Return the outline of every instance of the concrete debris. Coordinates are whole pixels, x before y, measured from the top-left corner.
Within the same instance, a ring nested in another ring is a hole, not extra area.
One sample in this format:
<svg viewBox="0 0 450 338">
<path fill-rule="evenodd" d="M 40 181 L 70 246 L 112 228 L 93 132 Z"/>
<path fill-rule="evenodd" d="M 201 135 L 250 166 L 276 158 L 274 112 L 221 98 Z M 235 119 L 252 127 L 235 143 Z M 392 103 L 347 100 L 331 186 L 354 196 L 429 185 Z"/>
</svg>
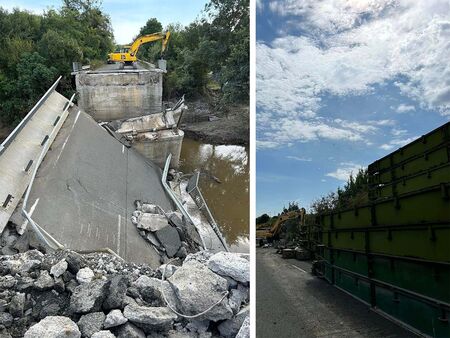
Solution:
<svg viewBox="0 0 450 338">
<path fill-rule="evenodd" d="M 52 275 L 56 278 L 61 276 L 67 269 L 68 268 L 68 264 L 65 259 L 60 260 L 58 263 L 51 267 L 50 272 L 51 276 Z"/>
<path fill-rule="evenodd" d="M 251 317 L 247 316 L 244 321 L 242 325 L 235 338 L 249 338 L 250 336 L 250 318 Z"/>
<path fill-rule="evenodd" d="M 78 283 L 82 284 L 91 282 L 94 277 L 94 272 L 88 267 L 86 267 L 79 270 L 76 275 L 76 280 L 77 278 Z"/>
<path fill-rule="evenodd" d="M 118 309 L 115 309 L 108 313 L 106 317 L 104 324 L 104 328 L 109 328 L 119 326 L 127 322 L 128 320 L 122 313 L 122 311 Z"/>
<path fill-rule="evenodd" d="M 235 337 L 240 329 L 244 321 L 249 315 L 249 307 L 247 306 L 236 314 L 233 318 L 225 321 L 221 323 L 218 327 L 218 329 L 221 335 L 225 337 Z"/>
<path fill-rule="evenodd" d="M 167 218 L 163 215 L 148 213 L 143 213 L 141 217 L 137 226 L 138 229 L 140 229 L 148 231 L 155 232 L 164 228 L 168 226 L 168 222 Z"/>
<path fill-rule="evenodd" d="M 94 281 L 87 283 L 82 284 L 76 287 L 71 297 L 70 301 L 70 305 L 72 309 L 75 313 L 82 313 L 95 312 L 100 310 L 103 302 L 106 297 L 106 293 L 105 292 L 108 288 L 110 282 L 105 280 L 94 280 Z"/>
<path fill-rule="evenodd" d="M 127 263 L 107 253 L 78 254 L 68 250 L 58 251 L 44 255 L 35 250 L 9 256 L 0 256 L 0 337 L 116 337 L 199 337 L 231 337 L 237 332 L 244 322 L 248 305 L 248 282 L 236 282 L 232 284 L 208 267 L 212 255 L 207 252 L 190 253 L 184 262 L 177 260 L 166 265 L 166 280 L 161 280 L 164 265 L 153 271 L 148 265 Z M 171 308 L 185 315 L 195 315 L 207 310 L 202 316 L 190 319 L 177 315 Z M 80 278 L 88 270 L 90 278 Z"/>
<path fill-rule="evenodd" d="M 110 332 L 112 331 L 107 330 L 104 330 L 97 332 L 90 337 L 93 338 L 116 338 L 116 336 L 115 335 Z"/>
<path fill-rule="evenodd" d="M 38 323 L 34 325 L 25 333 L 24 338 L 44 338 L 42 337 L 51 338 L 80 338 L 81 334 L 76 324 L 70 319 L 66 317 L 56 316 L 50 316 L 45 318 Z"/>
<path fill-rule="evenodd" d="M 219 252 L 210 258 L 208 262 L 208 267 L 213 271 L 221 275 L 230 277 L 239 282 L 246 283 L 250 281 L 250 270 L 249 261 L 236 255 L 232 253 L 223 252 Z"/>
<path fill-rule="evenodd" d="M 228 284 L 225 279 L 215 274 L 204 265 L 198 262 L 193 261 L 190 264 L 186 264 L 179 268 L 169 279 L 172 286 L 179 301 L 178 310 L 189 315 L 195 315 L 207 309 L 220 300 L 228 289 Z M 207 319 L 213 321 L 217 321 L 231 318 L 233 313 L 226 297 L 225 299 L 207 313 L 197 319 Z"/>
<path fill-rule="evenodd" d="M 77 324 L 80 330 L 83 337 L 92 337 L 92 335 L 99 331 L 103 328 L 103 324 L 105 320 L 106 316 L 103 312 L 93 312 L 82 316 L 81 317 Z"/>
</svg>

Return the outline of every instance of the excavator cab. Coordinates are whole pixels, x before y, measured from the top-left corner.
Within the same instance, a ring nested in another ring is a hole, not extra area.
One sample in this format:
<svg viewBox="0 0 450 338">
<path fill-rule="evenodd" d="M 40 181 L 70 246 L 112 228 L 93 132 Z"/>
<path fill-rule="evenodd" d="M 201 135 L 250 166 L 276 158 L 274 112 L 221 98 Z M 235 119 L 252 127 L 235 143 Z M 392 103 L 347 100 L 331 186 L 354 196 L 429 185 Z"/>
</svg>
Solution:
<svg viewBox="0 0 450 338">
<path fill-rule="evenodd" d="M 160 32 L 141 36 L 136 39 L 131 45 L 123 46 L 118 48 L 112 53 L 108 54 L 108 63 L 121 62 L 121 69 L 125 66 L 133 66 L 133 68 L 136 68 L 135 62 L 137 61 L 137 53 L 141 45 L 152 42 L 160 40 L 162 41 L 161 56 L 162 57 L 167 47 L 168 41 L 170 37 L 170 32 Z"/>
</svg>

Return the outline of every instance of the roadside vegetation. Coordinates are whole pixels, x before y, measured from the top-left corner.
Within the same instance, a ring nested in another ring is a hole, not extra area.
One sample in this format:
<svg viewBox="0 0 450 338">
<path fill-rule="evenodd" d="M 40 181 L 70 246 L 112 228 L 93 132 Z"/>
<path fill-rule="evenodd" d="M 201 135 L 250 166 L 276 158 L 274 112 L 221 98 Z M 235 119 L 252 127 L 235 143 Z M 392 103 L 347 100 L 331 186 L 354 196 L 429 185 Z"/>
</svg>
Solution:
<svg viewBox="0 0 450 338">
<path fill-rule="evenodd" d="M 2 32 L 0 43 L 3 47 L 3 52 L 0 56 L 0 131 L 4 127 L 12 128 L 19 122 L 56 79 L 59 75 L 63 76 L 59 89 L 64 95 L 70 95 L 75 91 L 71 76 L 72 62 L 95 65 L 106 62 L 107 54 L 113 50 L 115 46 L 113 33 L 109 16 L 101 10 L 101 0 L 63 0 L 60 9 L 49 9 L 40 15 L 16 9 L 10 12 L 0 8 L 0 27 Z M 230 103 L 247 105 L 249 98 L 249 0 L 210 0 L 194 22 L 187 26 L 174 23 L 164 28 L 156 18 L 150 18 L 136 35 L 146 34 L 169 29 L 172 34 L 165 57 L 169 71 L 165 78 L 164 87 L 165 98 L 170 99 L 185 94 L 191 99 L 202 97 L 212 97 L 219 106 L 225 106 Z M 160 44 L 146 45 L 139 51 L 138 58 L 152 62 L 159 58 Z"/>
</svg>

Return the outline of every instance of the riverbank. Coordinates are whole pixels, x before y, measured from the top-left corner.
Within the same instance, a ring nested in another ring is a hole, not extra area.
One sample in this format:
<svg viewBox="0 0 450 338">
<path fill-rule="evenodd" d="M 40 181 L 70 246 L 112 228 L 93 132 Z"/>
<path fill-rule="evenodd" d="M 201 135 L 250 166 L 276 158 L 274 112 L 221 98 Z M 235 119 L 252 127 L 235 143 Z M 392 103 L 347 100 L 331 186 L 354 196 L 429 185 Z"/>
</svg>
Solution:
<svg viewBox="0 0 450 338">
<path fill-rule="evenodd" d="M 228 106 L 226 110 L 217 110 L 210 104 L 204 100 L 195 101 L 187 102 L 188 109 L 184 112 L 180 126 L 184 132 L 186 137 L 196 140 L 215 145 L 221 144 L 232 145 L 249 145 L 249 109 L 248 105 L 234 105 Z"/>
</svg>

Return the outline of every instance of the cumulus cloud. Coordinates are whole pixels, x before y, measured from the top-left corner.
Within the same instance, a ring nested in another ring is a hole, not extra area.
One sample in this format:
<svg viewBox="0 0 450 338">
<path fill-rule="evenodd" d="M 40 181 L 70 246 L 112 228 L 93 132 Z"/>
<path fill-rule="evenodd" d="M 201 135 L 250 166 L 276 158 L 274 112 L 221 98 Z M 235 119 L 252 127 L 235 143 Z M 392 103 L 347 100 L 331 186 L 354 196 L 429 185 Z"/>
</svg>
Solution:
<svg viewBox="0 0 450 338">
<path fill-rule="evenodd" d="M 409 105 L 401 104 L 395 109 L 397 113 L 403 113 L 413 111 L 416 109 L 414 105 Z"/>
<path fill-rule="evenodd" d="M 330 136 L 323 130 L 332 130 L 333 135 L 342 134 L 345 141 L 366 141 L 366 135 L 377 132 L 376 128 L 393 124 L 391 120 L 373 121 L 365 126 L 353 125 L 354 121 L 337 121 L 318 116 L 322 105 L 321 96 L 328 94 L 340 96 L 359 95 L 372 92 L 375 85 L 393 81 L 402 94 L 414 99 L 420 106 L 437 111 L 443 115 L 450 114 L 450 66 L 447 61 L 450 50 L 450 2 L 442 0 L 418 1 L 410 0 L 285 0 L 269 2 L 268 8 L 296 26 L 296 31 L 306 32 L 302 36 L 286 34 L 269 42 L 258 41 L 257 46 L 257 103 L 259 110 L 257 126 L 259 134 L 265 140 L 282 144 L 281 142 L 313 140 Z M 282 136 L 287 121 L 299 121 L 308 131 L 289 132 L 292 139 Z M 395 109 L 405 112 L 412 110 L 414 106 L 401 105 Z M 293 16 L 298 16 L 298 20 L 288 20 Z M 278 122 L 273 124 L 270 120 Z"/>
<path fill-rule="evenodd" d="M 338 180 L 345 181 L 349 179 L 350 175 L 354 175 L 361 169 L 363 169 L 363 166 L 356 164 L 352 162 L 344 162 L 339 164 L 341 165 L 333 172 L 327 173 L 326 176 L 334 178 Z"/>
</svg>

